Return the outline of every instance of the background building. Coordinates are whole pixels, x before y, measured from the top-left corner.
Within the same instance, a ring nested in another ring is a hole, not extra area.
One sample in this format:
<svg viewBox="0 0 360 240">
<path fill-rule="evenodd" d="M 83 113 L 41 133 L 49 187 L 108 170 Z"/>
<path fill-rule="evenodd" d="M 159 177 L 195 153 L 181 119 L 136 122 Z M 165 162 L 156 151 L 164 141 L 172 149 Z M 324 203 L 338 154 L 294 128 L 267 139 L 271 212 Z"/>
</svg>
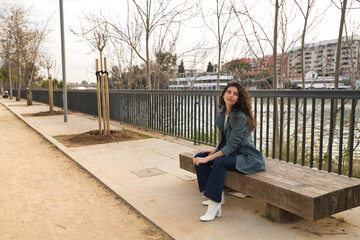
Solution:
<svg viewBox="0 0 360 240">
<path fill-rule="evenodd" d="M 337 46 L 337 39 L 322 41 L 306 45 L 304 54 L 305 74 L 305 88 L 321 88 L 330 89 L 334 88 L 334 82 Z M 220 88 L 224 87 L 229 81 L 234 80 L 243 81 L 247 87 L 255 86 L 255 88 L 263 88 L 268 85 L 255 84 L 253 83 L 264 81 L 271 81 L 271 77 L 274 73 L 274 59 L 272 55 L 268 55 L 261 58 L 243 58 L 231 60 L 221 66 L 222 73 L 227 73 L 220 76 Z M 355 35 L 349 38 L 344 37 L 342 43 L 340 61 L 340 65 L 339 88 L 350 88 L 350 82 L 360 78 L 360 35 Z M 301 47 L 297 47 L 284 55 L 278 54 L 277 59 L 278 88 L 302 88 L 301 67 Z M 216 89 L 217 81 L 217 72 L 208 73 L 199 71 L 188 70 L 177 78 L 170 79 L 169 89 Z M 272 82 L 268 82 L 269 87 Z"/>
<path fill-rule="evenodd" d="M 182 89 L 195 89 L 199 90 L 203 89 L 208 90 L 213 89 L 217 89 L 217 74 L 216 72 L 186 71 L 185 73 L 181 74 L 181 76 L 177 78 L 173 78 L 169 80 L 169 89 L 179 90 Z M 234 80 L 233 76 L 232 74 L 228 74 L 226 75 L 220 75 L 220 81 L 219 85 L 220 89 L 224 88 L 227 84 L 230 81 Z"/>
<path fill-rule="evenodd" d="M 316 72 L 319 77 L 334 77 L 335 73 L 335 63 L 337 47 L 337 39 L 332 40 L 328 40 L 306 45 L 304 56 L 305 66 L 305 73 L 311 70 Z M 354 35 L 348 39 L 344 36 L 341 49 L 340 72 L 340 76 L 344 77 L 344 79 L 351 77 L 351 71 L 359 72 L 360 42 L 360 35 Z M 299 75 L 301 74 L 301 47 L 297 47 L 289 52 L 288 67 L 288 71 L 290 76 Z"/>
</svg>

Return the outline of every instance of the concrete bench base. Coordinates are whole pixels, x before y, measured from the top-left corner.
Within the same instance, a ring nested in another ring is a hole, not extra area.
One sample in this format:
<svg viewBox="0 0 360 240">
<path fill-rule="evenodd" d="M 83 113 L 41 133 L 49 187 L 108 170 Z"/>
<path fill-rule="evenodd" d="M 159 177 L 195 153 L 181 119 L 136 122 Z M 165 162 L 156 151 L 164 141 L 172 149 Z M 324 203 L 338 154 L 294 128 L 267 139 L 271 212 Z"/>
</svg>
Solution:
<svg viewBox="0 0 360 240">
<path fill-rule="evenodd" d="M 326 172 L 269 158 L 265 158 L 266 171 L 249 175 L 228 171 L 225 180 L 225 186 L 264 201 L 267 203 L 267 212 L 274 221 L 279 222 L 287 222 L 301 218 L 309 219 L 314 221 L 355 207 L 360 206 L 360 180 L 358 179 Z M 195 168 L 192 162 L 193 157 L 197 153 L 183 153 L 179 155 L 180 159 L 180 168 L 196 174 Z"/>
</svg>

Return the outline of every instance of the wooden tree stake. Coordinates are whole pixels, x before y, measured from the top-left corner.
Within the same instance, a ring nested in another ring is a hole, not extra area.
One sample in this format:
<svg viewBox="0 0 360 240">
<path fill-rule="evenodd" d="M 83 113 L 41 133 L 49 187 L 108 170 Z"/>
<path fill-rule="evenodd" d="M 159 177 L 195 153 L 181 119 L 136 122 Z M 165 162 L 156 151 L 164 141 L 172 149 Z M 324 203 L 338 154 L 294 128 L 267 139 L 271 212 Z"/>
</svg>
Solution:
<svg viewBox="0 0 360 240">
<path fill-rule="evenodd" d="M 106 127 L 107 134 L 111 135 L 110 134 L 110 125 L 109 108 L 109 94 L 108 81 L 107 66 L 107 62 L 105 57 L 104 59 L 104 63 L 105 79 L 105 83 L 106 99 L 106 117 L 107 129 Z"/>
<path fill-rule="evenodd" d="M 102 135 L 101 114 L 101 106 L 100 89 L 100 78 L 101 76 L 97 74 L 96 77 L 97 75 L 97 100 L 98 112 L 99 128 L 99 135 Z M 96 73 L 100 72 L 99 71 L 99 62 L 97 58 L 96 60 Z"/>
<path fill-rule="evenodd" d="M 101 89 L 102 105 L 101 104 L 102 108 L 103 126 L 104 130 L 103 135 L 107 135 L 106 115 L 106 111 L 105 102 L 106 104 L 105 97 L 105 88 L 104 79 L 103 68 L 102 61 L 103 61 L 102 57 L 102 53 L 99 55 L 101 56 L 100 60 L 101 72 L 102 72 L 100 76 L 101 82 Z"/>
</svg>

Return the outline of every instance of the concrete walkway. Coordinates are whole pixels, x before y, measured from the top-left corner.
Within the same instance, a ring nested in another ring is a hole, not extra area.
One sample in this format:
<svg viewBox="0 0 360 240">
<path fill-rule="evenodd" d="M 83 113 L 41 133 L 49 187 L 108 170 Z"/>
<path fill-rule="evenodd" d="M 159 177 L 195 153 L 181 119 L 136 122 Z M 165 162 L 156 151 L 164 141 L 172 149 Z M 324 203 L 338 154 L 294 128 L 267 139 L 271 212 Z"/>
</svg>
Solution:
<svg viewBox="0 0 360 240">
<path fill-rule="evenodd" d="M 62 115 L 46 117 L 23 117 L 22 114 L 48 111 L 48 105 L 37 103 L 32 106 L 27 106 L 25 100 L 18 102 L 7 99 L 1 99 L 0 102 L 40 134 L 93 175 L 146 217 L 175 239 L 287 239 L 360 239 L 360 208 L 353 209 L 315 222 L 305 220 L 295 223 L 282 224 L 274 223 L 263 217 L 265 210 L 265 203 L 253 198 L 242 199 L 226 195 L 226 203 L 223 207 L 223 216 L 212 222 L 203 223 L 198 218 L 206 212 L 206 208 L 200 204 L 204 200 L 198 191 L 195 175 L 180 169 L 178 157 L 179 153 L 191 151 L 195 152 L 208 147 L 204 146 L 194 146 L 191 142 L 157 133 L 142 130 L 128 125 L 112 122 L 111 129 L 120 129 L 124 128 L 147 134 L 154 137 L 147 139 L 116 143 L 103 144 L 81 147 L 67 148 L 55 139 L 54 136 L 80 133 L 97 129 L 98 125 L 97 119 L 81 114 L 71 112 L 68 116 L 68 122 L 64 124 L 64 119 Z"/>
</svg>

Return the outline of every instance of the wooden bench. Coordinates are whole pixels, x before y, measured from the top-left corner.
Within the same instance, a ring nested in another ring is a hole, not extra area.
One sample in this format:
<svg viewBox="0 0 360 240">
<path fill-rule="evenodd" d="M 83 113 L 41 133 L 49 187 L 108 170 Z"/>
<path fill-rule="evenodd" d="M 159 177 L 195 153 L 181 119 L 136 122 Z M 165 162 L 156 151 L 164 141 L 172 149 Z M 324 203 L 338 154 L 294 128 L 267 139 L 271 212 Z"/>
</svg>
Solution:
<svg viewBox="0 0 360 240">
<path fill-rule="evenodd" d="M 267 203 L 267 212 L 274 221 L 279 222 L 289 222 L 296 219 L 302 218 L 309 219 L 314 221 L 355 207 L 360 206 L 360 179 L 353 178 L 306 167 L 269 158 L 265 158 L 266 171 L 249 175 L 228 171 L 226 177 L 225 186 L 232 189 L 264 201 Z M 197 153 L 182 153 L 180 156 L 180 167 L 185 170 L 189 171 L 196 174 L 195 168 L 192 162 L 193 157 Z"/>
</svg>

